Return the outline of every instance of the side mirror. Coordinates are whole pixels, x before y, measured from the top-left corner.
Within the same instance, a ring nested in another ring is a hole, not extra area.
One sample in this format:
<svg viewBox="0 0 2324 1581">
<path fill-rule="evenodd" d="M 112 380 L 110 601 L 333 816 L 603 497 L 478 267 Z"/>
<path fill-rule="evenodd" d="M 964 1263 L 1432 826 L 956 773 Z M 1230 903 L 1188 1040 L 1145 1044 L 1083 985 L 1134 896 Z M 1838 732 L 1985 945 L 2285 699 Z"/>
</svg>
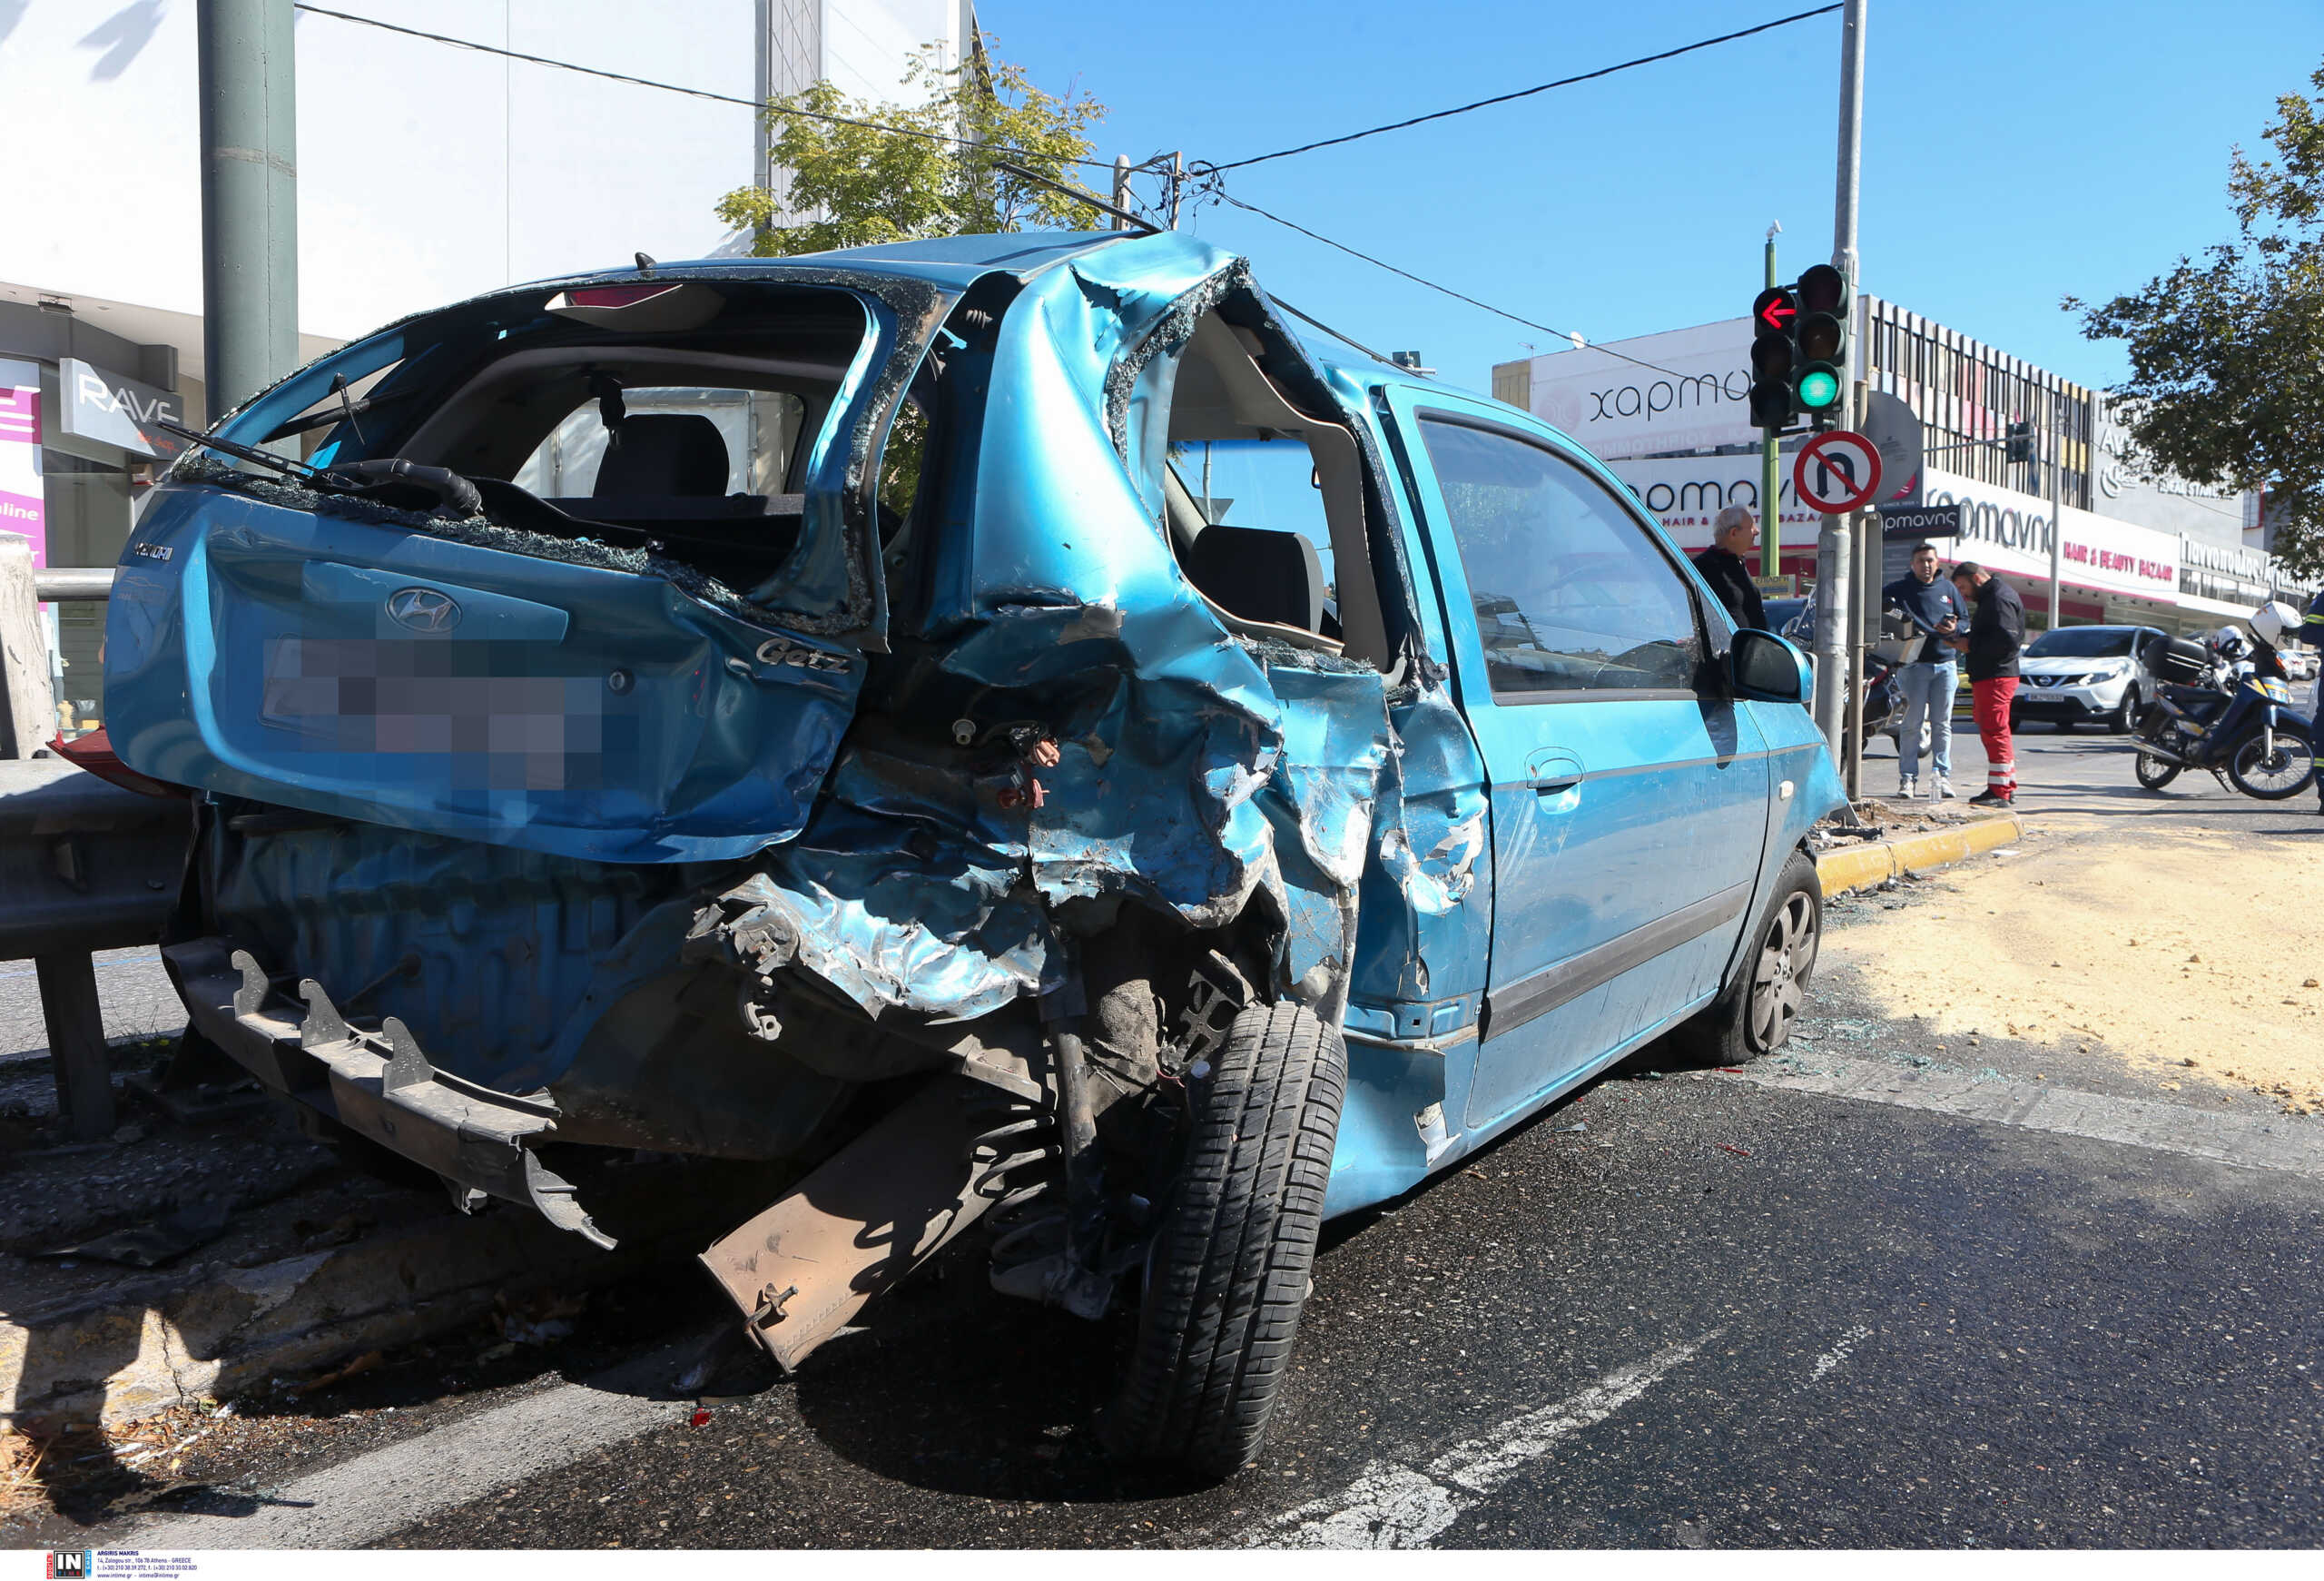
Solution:
<svg viewBox="0 0 2324 1581">
<path fill-rule="evenodd" d="M 1736 632 L 1728 654 L 1728 675 L 1735 695 L 1746 699 L 1782 703 L 1805 703 L 1812 690 L 1811 674 L 1806 656 L 1790 643 L 1769 632 L 1748 628 Z"/>
</svg>

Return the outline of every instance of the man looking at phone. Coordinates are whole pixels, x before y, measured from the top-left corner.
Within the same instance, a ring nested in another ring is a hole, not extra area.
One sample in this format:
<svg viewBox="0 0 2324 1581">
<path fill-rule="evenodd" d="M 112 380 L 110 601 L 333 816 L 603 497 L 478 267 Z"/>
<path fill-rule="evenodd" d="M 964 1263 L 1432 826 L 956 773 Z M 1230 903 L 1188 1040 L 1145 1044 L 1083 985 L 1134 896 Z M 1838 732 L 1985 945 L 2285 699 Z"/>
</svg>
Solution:
<svg viewBox="0 0 2324 1581">
<path fill-rule="evenodd" d="M 1882 592 L 1886 607 L 1905 613 L 1915 630 L 1896 675 L 1905 705 L 1899 743 L 1900 762 L 1899 797 L 1915 796 L 1922 720 L 1929 720 L 1933 768 L 1932 800 L 1953 797 L 1951 779 L 1951 716 L 1959 671 L 1951 639 L 1968 626 L 1970 615 L 1953 583 L 1937 576 L 1939 558 L 1935 546 L 1923 541 L 1913 549 L 1908 575 L 1888 584 Z"/>
</svg>

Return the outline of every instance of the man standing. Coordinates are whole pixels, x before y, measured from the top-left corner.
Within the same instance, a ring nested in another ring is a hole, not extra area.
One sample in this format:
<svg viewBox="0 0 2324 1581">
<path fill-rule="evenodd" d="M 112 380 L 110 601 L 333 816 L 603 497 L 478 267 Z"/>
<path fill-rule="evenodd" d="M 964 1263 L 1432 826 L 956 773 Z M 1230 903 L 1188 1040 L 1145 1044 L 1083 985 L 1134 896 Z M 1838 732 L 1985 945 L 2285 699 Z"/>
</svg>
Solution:
<svg viewBox="0 0 2324 1581">
<path fill-rule="evenodd" d="M 1758 545 L 1759 534 L 1751 510 L 1733 504 L 1721 509 L 1715 519 L 1713 546 L 1694 558 L 1694 566 L 1739 629 L 1766 628 L 1762 596 L 1744 558 Z"/>
<path fill-rule="evenodd" d="M 1908 575 L 1887 585 L 1883 591 L 1884 604 L 1905 614 L 1915 631 L 1896 674 L 1905 707 L 1899 740 L 1900 766 L 1899 796 L 1909 798 L 1915 795 L 1922 718 L 1929 719 L 1934 776 L 1933 799 L 1950 798 L 1954 794 L 1950 779 L 1951 716 L 1958 673 L 1950 645 L 1954 635 L 1969 622 L 1968 606 L 1954 586 L 1937 578 L 1938 555 L 1933 545 L 1923 541 L 1913 549 Z"/>
<path fill-rule="evenodd" d="M 1972 805 L 2006 807 L 2014 803 L 2015 775 L 2009 709 L 2019 684 L 2020 655 L 2024 640 L 2024 613 L 2022 601 L 2014 589 L 1975 562 L 1967 560 L 1954 568 L 1951 578 L 1963 598 L 1974 600 L 1975 608 L 1966 636 L 1952 638 L 1955 647 L 1966 654 L 1973 697 L 1973 712 L 1989 764 L 1987 789 L 1969 801 Z"/>
</svg>

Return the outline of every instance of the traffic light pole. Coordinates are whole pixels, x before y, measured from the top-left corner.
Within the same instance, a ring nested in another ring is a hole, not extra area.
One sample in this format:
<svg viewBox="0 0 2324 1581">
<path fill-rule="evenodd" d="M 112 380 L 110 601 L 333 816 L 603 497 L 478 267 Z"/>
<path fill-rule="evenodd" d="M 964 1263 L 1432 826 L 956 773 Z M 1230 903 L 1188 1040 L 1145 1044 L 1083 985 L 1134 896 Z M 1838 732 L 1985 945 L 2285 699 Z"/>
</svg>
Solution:
<svg viewBox="0 0 2324 1581">
<path fill-rule="evenodd" d="M 293 0 L 200 0 L 196 12 L 207 413 L 214 420 L 298 367 Z"/>
<path fill-rule="evenodd" d="M 1851 527 L 1840 518 L 1827 517 L 1818 540 L 1817 657 L 1816 719 L 1844 774 L 1843 746 L 1848 696 L 1854 687 L 1842 680 L 1861 671 L 1847 663 L 1855 627 Z M 1844 11 L 1833 265 L 1846 281 L 1852 311 L 1858 277 L 1856 241 L 1861 138 L 1861 90 L 1865 49 L 1866 0 L 1846 0 Z M 1842 428 L 1855 427 L 1855 401 L 1844 380 L 1837 415 Z"/>
<path fill-rule="evenodd" d="M 1759 495 L 1761 536 L 1759 574 L 1764 577 L 1777 575 L 1781 569 L 1780 548 L 1781 519 L 1779 438 L 1775 430 L 1762 429 L 1762 466 Z M 1780 230 L 1780 223 L 1771 223 L 1765 242 L 1765 286 L 1770 290 L 1777 286 L 1777 236 Z"/>
</svg>

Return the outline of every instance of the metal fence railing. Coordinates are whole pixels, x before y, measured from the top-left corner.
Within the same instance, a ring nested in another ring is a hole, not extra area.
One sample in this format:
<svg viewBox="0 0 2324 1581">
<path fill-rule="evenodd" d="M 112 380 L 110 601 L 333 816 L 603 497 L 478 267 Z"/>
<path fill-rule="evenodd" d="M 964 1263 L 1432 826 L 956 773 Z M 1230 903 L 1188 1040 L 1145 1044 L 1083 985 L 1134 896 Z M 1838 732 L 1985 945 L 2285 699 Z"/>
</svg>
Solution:
<svg viewBox="0 0 2324 1581">
<path fill-rule="evenodd" d="M 59 727 L 44 602 L 109 598 L 114 577 L 113 568 L 35 568 L 25 537 L 0 532 L 0 960 L 34 960 L 62 1117 L 74 1140 L 93 1140 L 111 1133 L 115 1118 L 110 1064 L 94 976 L 94 952 L 155 943 L 176 896 L 190 830 L 191 803 L 182 797 L 143 795 L 106 781 L 54 754 Z"/>
</svg>

